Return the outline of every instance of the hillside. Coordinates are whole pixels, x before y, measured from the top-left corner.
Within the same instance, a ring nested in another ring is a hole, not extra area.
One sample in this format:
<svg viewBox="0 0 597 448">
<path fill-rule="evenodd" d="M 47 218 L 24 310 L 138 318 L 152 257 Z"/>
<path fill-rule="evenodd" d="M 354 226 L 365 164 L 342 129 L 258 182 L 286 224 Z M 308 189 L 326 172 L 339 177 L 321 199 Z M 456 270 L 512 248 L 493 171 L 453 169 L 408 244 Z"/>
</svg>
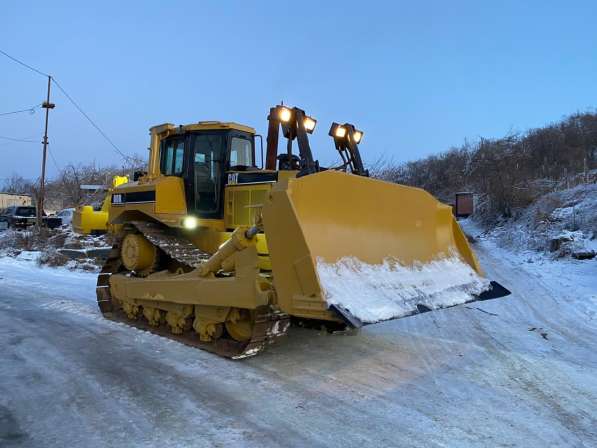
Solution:
<svg viewBox="0 0 597 448">
<path fill-rule="evenodd" d="M 390 181 L 423 188 L 445 202 L 450 202 L 457 191 L 473 191 L 477 197 L 477 216 L 490 226 L 494 225 L 504 218 L 514 217 L 545 194 L 570 188 L 576 185 L 597 182 L 597 113 L 576 113 L 560 121 L 543 127 L 509 135 L 498 139 L 481 138 L 475 143 L 467 143 L 434 156 L 401 164 L 384 163 L 372 170 L 377 177 Z"/>
<path fill-rule="evenodd" d="M 593 258 L 597 251 L 597 183 L 591 184 L 581 184 L 572 188 L 546 194 L 541 196 L 527 207 L 520 210 L 514 217 L 497 221 L 495 225 L 485 231 L 485 235 L 491 236 L 501 246 L 517 252 L 532 251 L 538 251 L 547 253 L 556 258 L 568 256 L 579 259 Z"/>
</svg>

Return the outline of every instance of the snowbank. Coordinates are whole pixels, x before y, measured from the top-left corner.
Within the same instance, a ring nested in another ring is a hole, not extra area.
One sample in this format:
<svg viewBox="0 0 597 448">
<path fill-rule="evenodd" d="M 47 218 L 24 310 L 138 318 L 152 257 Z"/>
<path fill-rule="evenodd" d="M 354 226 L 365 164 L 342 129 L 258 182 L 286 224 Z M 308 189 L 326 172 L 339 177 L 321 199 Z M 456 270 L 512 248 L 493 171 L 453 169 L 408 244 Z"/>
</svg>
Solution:
<svg viewBox="0 0 597 448">
<path fill-rule="evenodd" d="M 483 234 L 492 239 L 501 247 L 517 252 L 529 250 L 550 253 L 557 258 L 597 252 L 597 184 L 581 184 L 576 187 L 543 195 L 527 208 L 519 210 L 515 218 L 503 221 L 497 226 Z"/>
<path fill-rule="evenodd" d="M 35 260 L 38 264 L 56 267 L 63 266 L 73 269 L 98 272 L 103 264 L 102 252 L 111 247 L 105 235 L 95 236 L 78 235 L 69 228 L 60 228 L 49 230 L 46 236 L 40 236 L 31 231 L 18 231 L 11 229 L 0 231 L 0 258 L 29 257 L 35 252 Z"/>
<path fill-rule="evenodd" d="M 479 276 L 471 267 L 456 256 L 453 256 L 423 264 L 416 264 L 412 267 L 402 265 L 396 260 L 387 259 L 380 265 L 367 264 L 353 257 L 346 257 L 333 264 L 325 263 L 322 259 L 317 259 L 317 269 L 328 304 L 341 306 L 365 323 L 371 323 L 411 315 L 422 307 L 432 309 L 443 308 L 465 303 L 474 300 L 473 296 L 489 289 L 489 281 Z"/>
</svg>

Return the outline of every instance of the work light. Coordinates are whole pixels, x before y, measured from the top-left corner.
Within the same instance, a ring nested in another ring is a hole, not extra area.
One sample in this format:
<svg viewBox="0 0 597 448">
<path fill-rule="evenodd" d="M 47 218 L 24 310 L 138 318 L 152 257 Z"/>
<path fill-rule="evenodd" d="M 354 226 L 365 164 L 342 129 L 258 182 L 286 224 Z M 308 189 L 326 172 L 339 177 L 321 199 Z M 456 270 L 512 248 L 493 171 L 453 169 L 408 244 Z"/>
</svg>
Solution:
<svg viewBox="0 0 597 448">
<path fill-rule="evenodd" d="M 346 127 L 334 122 L 331 126 L 329 133 L 330 136 L 334 138 L 334 140 L 341 139 L 343 139 L 346 135 L 347 130 Z"/>
<path fill-rule="evenodd" d="M 314 118 L 307 116 L 306 115 L 303 122 L 306 132 L 311 133 L 313 132 L 316 126 L 316 122 L 317 122 Z"/>
<path fill-rule="evenodd" d="M 279 118 L 281 122 L 285 123 L 289 122 L 292 116 L 292 112 L 288 108 L 284 107 L 280 107 L 279 110 Z"/>
<path fill-rule="evenodd" d="M 349 139 L 356 144 L 359 144 L 364 134 L 363 131 L 355 129 L 355 126 L 349 123 L 341 124 L 334 122 L 331 126 L 329 133 L 330 136 L 333 137 L 335 142 L 342 147 L 348 144 Z"/>
</svg>

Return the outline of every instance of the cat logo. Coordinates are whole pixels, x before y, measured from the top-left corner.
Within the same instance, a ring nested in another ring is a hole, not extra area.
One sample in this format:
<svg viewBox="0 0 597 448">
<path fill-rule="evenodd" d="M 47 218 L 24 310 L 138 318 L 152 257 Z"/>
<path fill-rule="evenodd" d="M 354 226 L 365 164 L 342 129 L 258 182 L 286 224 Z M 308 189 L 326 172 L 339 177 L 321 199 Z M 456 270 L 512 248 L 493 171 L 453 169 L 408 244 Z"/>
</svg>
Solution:
<svg viewBox="0 0 597 448">
<path fill-rule="evenodd" d="M 238 184 L 238 179 L 239 173 L 229 173 L 228 176 L 228 180 L 227 184 Z"/>
</svg>

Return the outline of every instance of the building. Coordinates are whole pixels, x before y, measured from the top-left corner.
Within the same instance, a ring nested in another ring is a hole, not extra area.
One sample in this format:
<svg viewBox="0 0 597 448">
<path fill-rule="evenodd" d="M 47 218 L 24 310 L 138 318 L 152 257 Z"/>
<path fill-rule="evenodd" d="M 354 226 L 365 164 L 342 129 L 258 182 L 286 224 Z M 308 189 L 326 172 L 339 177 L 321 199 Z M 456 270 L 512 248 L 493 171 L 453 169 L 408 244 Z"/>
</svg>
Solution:
<svg viewBox="0 0 597 448">
<path fill-rule="evenodd" d="M 5 193 L 0 193 L 0 209 L 4 209 L 11 206 L 32 206 L 32 199 L 30 195 L 21 194 Z"/>
</svg>

